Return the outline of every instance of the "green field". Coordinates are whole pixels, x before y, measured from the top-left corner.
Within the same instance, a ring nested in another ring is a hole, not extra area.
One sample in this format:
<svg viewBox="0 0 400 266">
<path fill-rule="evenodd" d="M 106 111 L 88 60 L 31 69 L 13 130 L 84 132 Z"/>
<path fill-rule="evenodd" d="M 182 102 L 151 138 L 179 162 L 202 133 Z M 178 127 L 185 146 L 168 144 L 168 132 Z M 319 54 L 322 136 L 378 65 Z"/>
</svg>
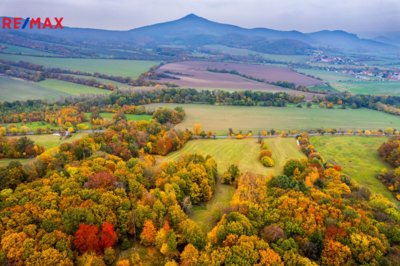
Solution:
<svg viewBox="0 0 400 266">
<path fill-rule="evenodd" d="M 181 106 L 185 109 L 186 116 L 183 122 L 177 125 L 178 128 L 183 129 L 187 128 L 192 130 L 195 123 L 200 123 L 205 131 L 209 130 L 226 136 L 229 128 L 233 128 L 233 130 L 253 130 L 253 134 L 257 134 L 259 130 L 280 129 L 278 130 L 297 129 L 335 128 L 338 129 L 384 129 L 388 127 L 396 128 L 400 128 L 400 117 L 368 109 L 344 109 L 306 108 L 307 107 L 299 108 L 293 106 L 285 107 L 259 107 L 237 106 L 224 106 L 212 105 L 190 104 L 176 105 L 178 104 L 152 104 L 145 107 L 149 110 L 155 109 L 161 106 L 167 106 L 171 108 L 177 106 Z"/>
<path fill-rule="evenodd" d="M 46 80 L 38 82 L 39 85 L 45 88 L 51 89 L 55 91 L 69 95 L 73 95 L 94 94 L 110 94 L 111 92 L 112 91 L 97 88 L 83 85 L 64 81 L 51 79 L 46 79 Z"/>
<path fill-rule="evenodd" d="M 110 91 L 96 88 L 73 83 L 57 80 L 50 79 L 39 82 L 32 82 L 4 76 L 0 76 L 0 101 L 14 101 L 18 100 L 41 99 L 55 100 L 61 97 L 65 97 L 84 94 L 108 94 L 112 92 Z"/>
<path fill-rule="evenodd" d="M 126 114 L 126 117 L 128 121 L 141 121 L 146 120 L 144 121 L 149 121 L 154 118 L 151 116 L 153 115 L 142 115 L 130 114 Z M 99 114 L 101 115 L 100 116 L 104 118 L 104 119 L 111 120 L 114 115 L 114 113 L 111 113 L 103 112 Z M 91 113 L 85 113 L 86 118 L 89 119 Z"/>
<path fill-rule="evenodd" d="M 43 87 L 36 83 L 18 79 L 11 78 L 3 76 L 0 76 L 0 101 L 14 101 L 18 100 L 39 99 L 56 99 L 60 97 L 68 96 L 68 94 L 49 88 Z"/>
<path fill-rule="evenodd" d="M 54 54 L 38 50 L 27 48 L 25 47 L 12 45 L 8 44 L 0 43 L 0 45 L 5 46 L 7 47 L 3 50 L 0 50 L 1 51 L 7 53 L 17 54 L 26 55 L 45 56 L 57 56 Z"/>
<path fill-rule="evenodd" d="M 209 232 L 215 224 L 216 220 L 212 216 L 221 212 L 223 208 L 228 207 L 235 191 L 235 188 L 231 185 L 226 185 L 218 183 L 213 197 L 210 201 L 203 205 L 197 206 L 193 206 L 192 211 L 190 218 L 201 226 L 205 232 Z"/>
<path fill-rule="evenodd" d="M 315 146 L 316 150 L 322 155 L 325 160 L 332 163 L 336 163 L 343 167 L 343 172 L 353 178 L 359 184 L 370 189 L 373 193 L 379 193 L 385 196 L 400 207 L 399 201 L 395 200 L 391 193 L 387 189 L 375 176 L 384 168 L 389 168 L 391 167 L 382 161 L 379 156 L 377 150 L 383 142 L 387 141 L 387 137 L 374 137 L 352 136 L 319 136 L 310 138 L 311 143 Z"/>
<path fill-rule="evenodd" d="M 70 76 L 82 79 L 93 80 L 93 79 L 103 84 L 107 85 L 111 85 L 118 86 L 118 88 L 123 89 L 135 88 L 126 84 L 122 83 L 107 79 L 98 78 L 98 77 L 89 76 L 79 75 L 66 74 L 63 76 Z"/>
<path fill-rule="evenodd" d="M 331 86 L 340 91 L 349 91 L 354 94 L 360 94 L 383 95 L 400 95 L 400 81 L 362 81 L 348 75 L 331 71 L 318 70 L 308 69 L 297 69 L 299 72 L 312 75 L 320 78 L 330 83 Z"/>
<path fill-rule="evenodd" d="M 345 91 L 347 90 L 354 94 L 360 94 L 383 95 L 393 95 L 397 96 L 400 95 L 400 81 L 349 81 L 347 82 L 339 83 L 336 87 L 338 90 Z"/>
<path fill-rule="evenodd" d="M 68 142 L 72 142 L 81 138 L 84 136 L 88 135 L 88 133 L 74 133 L 70 138 L 64 139 L 60 139 L 60 136 L 52 135 L 48 134 L 42 135 L 36 135 L 26 136 L 31 139 L 37 144 L 41 146 L 44 146 L 46 150 L 47 149 L 59 146 L 60 144 Z M 11 138 L 18 138 L 21 136 L 14 136 L 12 137 L 8 137 Z"/>
<path fill-rule="evenodd" d="M 204 155 L 210 155 L 216 160 L 218 167 L 218 172 L 223 173 L 232 164 L 237 164 L 242 172 L 251 172 L 264 175 L 275 175 L 281 172 L 286 161 L 292 158 L 303 158 L 304 156 L 298 148 L 294 139 L 292 138 L 285 138 L 275 137 L 277 138 L 264 139 L 272 151 L 275 162 L 275 167 L 267 168 L 265 167 L 259 162 L 258 157 L 260 149 L 260 145 L 257 143 L 257 139 L 251 139 L 235 140 L 237 139 L 197 140 L 191 141 L 186 144 L 182 150 L 171 153 L 162 159 L 165 160 L 175 160 L 184 154 L 191 154 L 196 153 Z"/>
<path fill-rule="evenodd" d="M 269 54 L 252 51 L 252 50 L 237 48 L 230 47 L 222 45 L 207 45 L 203 47 L 205 48 L 234 56 L 241 56 L 256 55 L 261 57 L 265 59 L 279 62 L 292 63 L 303 63 L 308 62 L 309 58 L 308 56 L 298 55 L 287 55 Z"/>
<path fill-rule="evenodd" d="M 108 59 L 88 59 L 66 58 L 39 57 L 4 54 L 0 54 L 0 59 L 3 59 L 11 61 L 24 61 L 49 67 L 74 70 L 78 71 L 78 70 L 91 73 L 95 73 L 96 72 L 110 75 L 136 78 L 140 75 L 159 63 L 160 62 L 154 61 L 124 60 Z"/>
<path fill-rule="evenodd" d="M 39 128 L 43 128 L 43 129 L 47 128 L 54 129 L 60 129 L 60 127 L 59 126 L 55 126 L 47 122 L 41 121 L 37 121 L 39 122 L 23 123 L 18 123 L 4 124 L 0 124 L 0 126 L 8 127 L 11 125 L 15 125 L 19 130 L 23 124 L 24 125 L 30 129 L 30 131 L 34 131 Z"/>
<path fill-rule="evenodd" d="M 297 68 L 296 71 L 317 77 L 318 77 L 328 82 L 332 85 L 336 85 L 336 83 L 347 81 L 357 81 L 357 79 L 339 72 L 320 70 L 311 69 Z"/>
</svg>

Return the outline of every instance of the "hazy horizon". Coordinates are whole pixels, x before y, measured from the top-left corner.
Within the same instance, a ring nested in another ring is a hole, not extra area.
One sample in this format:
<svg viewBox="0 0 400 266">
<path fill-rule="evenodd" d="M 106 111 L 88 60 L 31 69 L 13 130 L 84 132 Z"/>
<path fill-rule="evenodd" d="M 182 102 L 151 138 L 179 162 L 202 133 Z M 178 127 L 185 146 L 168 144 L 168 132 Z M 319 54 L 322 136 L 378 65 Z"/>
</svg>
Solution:
<svg viewBox="0 0 400 266">
<path fill-rule="evenodd" d="M 109 0 L 90 0 L 86 1 L 76 0 L 55 1 L 49 0 L 33 0 L 28 2 L 24 0 L 3 0 L 0 4 L 1 16 L 37 17 L 36 16 L 64 17 L 63 25 L 72 27 L 93 28 L 111 30 L 125 30 L 178 19 L 192 13 L 213 21 L 240 26 L 246 28 L 255 28 L 260 27 L 281 30 L 297 30 L 303 32 L 311 32 L 323 30 L 343 30 L 363 35 L 397 31 L 400 27 L 400 2 L 392 0 L 354 0 L 341 3 L 329 2 L 322 0 L 303 0 L 300 5 L 298 1 L 282 0 L 278 3 L 270 1 L 251 0 L 247 1 L 233 0 L 220 0 L 216 1 L 208 0 L 199 1 L 193 0 L 173 0 L 165 1 L 159 0 L 137 1 L 122 0 L 117 2 Z"/>
</svg>

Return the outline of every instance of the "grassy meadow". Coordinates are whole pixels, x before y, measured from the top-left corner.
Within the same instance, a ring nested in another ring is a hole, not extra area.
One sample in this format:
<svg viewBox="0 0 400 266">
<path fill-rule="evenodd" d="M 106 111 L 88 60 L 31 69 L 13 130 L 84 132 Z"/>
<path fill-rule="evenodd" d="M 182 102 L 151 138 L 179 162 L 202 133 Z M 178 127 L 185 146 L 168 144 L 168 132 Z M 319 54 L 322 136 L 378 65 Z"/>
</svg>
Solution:
<svg viewBox="0 0 400 266">
<path fill-rule="evenodd" d="M 218 183 L 213 197 L 210 201 L 203 205 L 193 206 L 192 211 L 190 218 L 201 226 L 205 232 L 210 231 L 215 224 L 216 220 L 213 216 L 214 215 L 218 216 L 222 209 L 228 207 L 235 191 L 234 185 L 227 185 Z"/>
<path fill-rule="evenodd" d="M 297 69 L 299 72 L 312 75 L 320 78 L 330 83 L 332 87 L 340 91 L 348 91 L 354 94 L 360 94 L 383 95 L 400 95 L 400 81 L 365 81 L 359 80 L 351 76 L 340 73 L 329 71 L 309 69 Z"/>
<path fill-rule="evenodd" d="M 77 96 L 85 94 L 109 94 L 112 92 L 111 91 L 83 85 L 70 82 L 52 79 L 46 79 L 46 80 L 38 82 L 39 85 L 45 88 L 51 89 L 55 91 L 69 95 Z"/>
<path fill-rule="evenodd" d="M 38 82 L 33 82 L 4 76 L 0 76 L 0 101 L 10 101 L 34 99 L 42 99 L 55 100 L 61 97 L 75 96 L 85 94 L 108 94 L 112 91 L 105 90 L 64 81 L 49 79 Z"/>
<path fill-rule="evenodd" d="M 56 99 L 64 96 L 68 96 L 68 94 L 49 88 L 43 87 L 38 84 L 40 83 L 31 82 L 20 79 L 10 78 L 11 77 L 0 76 L 0 101 L 11 101 L 33 99 Z"/>
<path fill-rule="evenodd" d="M 24 61 L 49 67 L 67 69 L 92 73 L 96 72 L 110 75 L 136 78 L 140 75 L 159 63 L 160 62 L 154 61 L 126 60 L 108 59 L 92 59 L 70 58 L 34 57 L 36 56 L 25 56 L 6 54 L 0 54 L 0 59 L 15 61 Z"/>
<path fill-rule="evenodd" d="M 34 131 L 39 128 L 45 129 L 47 128 L 54 129 L 56 130 L 61 128 L 59 126 L 55 126 L 47 122 L 41 121 L 34 121 L 36 122 L 24 123 L 24 124 L 20 122 L 18 123 L 4 124 L 0 124 L 0 126 L 8 127 L 11 125 L 15 125 L 17 129 L 20 129 L 23 125 L 29 128 L 29 131 Z"/>
<path fill-rule="evenodd" d="M 172 153 L 160 159 L 162 162 L 172 160 L 176 160 L 181 156 L 185 154 L 191 154 L 195 153 L 203 155 L 211 155 L 217 163 L 219 173 L 222 174 L 232 164 L 237 164 L 242 172 L 250 172 L 263 175 L 268 178 L 272 175 L 277 175 L 281 173 L 287 160 L 292 159 L 297 159 L 306 158 L 297 146 L 295 139 L 291 138 L 278 138 L 265 139 L 273 154 L 273 158 L 275 162 L 275 166 L 270 168 L 266 168 L 259 162 L 258 157 L 261 146 L 257 143 L 257 139 L 251 139 L 235 140 L 237 139 L 197 140 L 190 141 L 180 150 Z M 205 230 L 209 230 L 214 224 L 213 214 L 225 207 L 228 207 L 235 190 L 233 186 L 225 185 L 218 183 L 215 193 L 211 201 L 203 205 L 193 207 L 192 213 L 189 217 L 202 226 Z"/>
<path fill-rule="evenodd" d="M 46 150 L 51 148 L 56 147 L 63 143 L 65 143 L 72 142 L 81 138 L 89 134 L 87 133 L 74 133 L 70 138 L 64 139 L 65 138 L 60 139 L 60 136 L 53 135 L 49 134 L 40 135 L 36 135 L 26 136 L 35 142 L 35 144 L 37 144 L 44 147 Z M 14 136 L 12 137 L 8 137 L 11 138 L 19 138 L 22 136 Z"/>
<path fill-rule="evenodd" d="M 332 163 L 336 163 L 343 167 L 343 172 L 351 177 L 359 184 L 370 189 L 373 193 L 379 193 L 387 197 L 398 206 L 400 206 L 399 202 L 395 200 L 391 193 L 387 189 L 375 176 L 384 168 L 390 168 L 390 166 L 381 160 L 377 151 L 381 144 L 388 140 L 386 137 L 374 137 L 352 136 L 316 136 L 310 138 L 311 143 L 315 146 L 316 150 L 321 153 L 324 159 Z"/>
<path fill-rule="evenodd" d="M 218 167 L 218 171 L 222 174 L 232 164 L 237 164 L 242 172 L 252 172 L 256 174 L 266 175 L 266 176 L 279 174 L 282 170 L 284 165 L 288 159 L 295 158 L 303 158 L 304 156 L 298 148 L 294 139 L 292 138 L 278 138 L 264 139 L 272 151 L 275 162 L 275 167 L 267 168 L 265 167 L 259 162 L 258 157 L 260 149 L 260 145 L 257 143 L 257 139 L 251 139 L 235 140 L 237 139 L 197 140 L 188 142 L 181 150 L 171 153 L 162 159 L 165 160 L 175 160 L 184 154 L 191 154 L 196 153 L 204 155 L 210 155 L 216 160 Z"/>
<path fill-rule="evenodd" d="M 38 50 L 24 47 L 7 44 L 0 43 L 0 45 L 7 47 L 6 48 L 0 51 L 7 53 L 14 54 L 28 55 L 41 56 L 56 56 L 56 55 L 51 53 Z"/>
<path fill-rule="evenodd" d="M 282 107 L 264 107 L 230 106 L 206 105 L 196 104 L 152 104 L 145 107 L 150 110 L 164 105 L 172 108 L 176 106 L 181 106 L 185 109 L 186 116 L 183 122 L 176 127 L 182 129 L 192 129 L 195 123 L 200 123 L 205 131 L 212 131 L 222 135 L 226 135 L 230 127 L 234 130 L 253 130 L 254 135 L 261 130 L 280 129 L 278 130 L 299 129 L 333 128 L 350 129 L 384 129 L 388 127 L 396 128 L 400 128 L 400 117 L 368 109 L 327 109 L 314 106 L 313 108 L 298 108 L 294 106 Z"/>
<path fill-rule="evenodd" d="M 259 56 L 265 59 L 279 62 L 290 63 L 304 63 L 308 61 L 309 60 L 309 56 L 299 55 L 289 55 L 269 54 L 257 52 L 251 50 L 238 48 L 235 48 L 222 45 L 205 45 L 204 48 L 212 50 L 231 55 L 236 56 L 245 56 L 254 55 Z"/>
</svg>

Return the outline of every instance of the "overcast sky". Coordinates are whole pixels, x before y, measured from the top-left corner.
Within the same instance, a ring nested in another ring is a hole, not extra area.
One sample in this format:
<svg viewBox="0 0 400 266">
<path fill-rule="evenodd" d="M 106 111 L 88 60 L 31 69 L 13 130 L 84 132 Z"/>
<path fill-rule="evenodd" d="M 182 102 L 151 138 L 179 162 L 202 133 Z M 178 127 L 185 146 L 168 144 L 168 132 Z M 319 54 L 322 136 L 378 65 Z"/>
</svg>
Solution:
<svg viewBox="0 0 400 266">
<path fill-rule="evenodd" d="M 282 30 L 299 30 L 305 32 L 317 31 L 324 29 L 341 29 L 358 33 L 363 32 L 400 31 L 400 0 L 27 0 L 0 0 L 0 15 L 6 16 L 37 17 L 53 16 L 64 17 L 63 24 L 69 26 L 124 30 L 160 22 L 172 20 L 182 17 L 189 13 L 194 13 L 198 15 L 215 21 L 237 25 L 248 28 L 255 27 L 264 27 Z"/>
</svg>

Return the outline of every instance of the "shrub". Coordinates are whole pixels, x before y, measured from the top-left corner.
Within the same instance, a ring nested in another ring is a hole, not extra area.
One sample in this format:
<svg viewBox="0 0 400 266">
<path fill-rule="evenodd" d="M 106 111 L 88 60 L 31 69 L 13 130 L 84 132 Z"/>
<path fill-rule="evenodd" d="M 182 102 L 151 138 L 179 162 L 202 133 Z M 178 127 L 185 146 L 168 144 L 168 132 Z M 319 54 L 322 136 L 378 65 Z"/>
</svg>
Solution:
<svg viewBox="0 0 400 266">
<path fill-rule="evenodd" d="M 240 174 L 240 170 L 239 169 L 236 165 L 232 164 L 233 165 L 230 165 L 227 171 L 222 175 L 221 179 L 221 183 L 226 184 L 231 184 L 238 178 Z"/>
<path fill-rule="evenodd" d="M 305 168 L 305 166 L 298 160 L 290 159 L 292 160 L 287 161 L 287 162 L 284 167 L 284 174 L 288 176 L 292 176 L 296 168 L 301 172 L 303 172 Z"/>
<path fill-rule="evenodd" d="M 274 165 L 274 161 L 271 157 L 267 156 L 265 156 L 261 158 L 261 163 L 266 167 L 273 167 Z"/>
<path fill-rule="evenodd" d="M 266 156 L 271 157 L 272 157 L 272 152 L 269 150 L 261 150 L 259 154 L 259 157 L 260 159 Z"/>
</svg>

